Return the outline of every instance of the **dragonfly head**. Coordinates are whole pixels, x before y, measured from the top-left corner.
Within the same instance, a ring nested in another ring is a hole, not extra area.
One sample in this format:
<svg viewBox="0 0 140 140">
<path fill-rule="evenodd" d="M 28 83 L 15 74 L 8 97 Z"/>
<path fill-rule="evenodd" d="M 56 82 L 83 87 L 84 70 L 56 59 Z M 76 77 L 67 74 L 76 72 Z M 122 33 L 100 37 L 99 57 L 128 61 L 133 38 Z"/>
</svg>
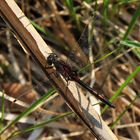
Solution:
<svg viewBox="0 0 140 140">
<path fill-rule="evenodd" d="M 47 61 L 48 65 L 52 65 L 58 58 L 56 54 L 52 53 L 47 57 Z"/>
</svg>

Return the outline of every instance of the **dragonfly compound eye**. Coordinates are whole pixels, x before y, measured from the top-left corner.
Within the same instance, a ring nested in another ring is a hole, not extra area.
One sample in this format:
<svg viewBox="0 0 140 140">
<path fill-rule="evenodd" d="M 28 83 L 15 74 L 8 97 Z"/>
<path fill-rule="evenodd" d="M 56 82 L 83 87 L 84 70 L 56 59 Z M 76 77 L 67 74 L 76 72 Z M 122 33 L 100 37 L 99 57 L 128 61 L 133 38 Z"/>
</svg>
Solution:
<svg viewBox="0 0 140 140">
<path fill-rule="evenodd" d="M 51 54 L 47 57 L 47 62 L 50 66 L 51 65 L 57 60 L 57 55 L 53 53 Z"/>
<path fill-rule="evenodd" d="M 53 59 L 51 55 L 50 54 L 47 58 L 47 63 L 48 65 L 52 65 L 53 63 Z"/>
</svg>

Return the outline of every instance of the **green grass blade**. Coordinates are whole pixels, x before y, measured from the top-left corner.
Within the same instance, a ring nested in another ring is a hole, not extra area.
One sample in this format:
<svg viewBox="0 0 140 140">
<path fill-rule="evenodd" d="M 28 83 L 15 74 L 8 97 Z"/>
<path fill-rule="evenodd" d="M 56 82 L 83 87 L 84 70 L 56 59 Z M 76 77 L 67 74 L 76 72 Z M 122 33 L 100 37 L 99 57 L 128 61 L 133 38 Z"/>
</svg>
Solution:
<svg viewBox="0 0 140 140">
<path fill-rule="evenodd" d="M 23 112 L 16 118 L 4 128 L 0 131 L 0 135 L 1 134 L 7 129 L 16 123 L 22 118 L 28 115 L 29 114 L 39 106 L 39 104 L 40 104 L 46 100 L 56 92 L 56 90 L 52 89 L 48 91 L 48 93 L 43 95 L 40 99 L 35 102 L 28 108 Z"/>
<path fill-rule="evenodd" d="M 83 0 L 87 3 L 91 3 L 93 1 L 91 0 Z"/>
<path fill-rule="evenodd" d="M 122 40 L 124 41 L 120 41 L 120 45 L 121 44 L 125 46 L 132 47 L 140 48 L 140 42 L 136 41 L 126 40 Z"/>
<path fill-rule="evenodd" d="M 101 61 L 107 58 L 119 50 L 119 48 L 116 49 L 109 53 L 103 56 L 99 59 L 92 63 L 88 64 L 84 67 L 79 70 L 78 73 L 88 70 L 91 66 L 91 65 L 96 64 Z"/>
<path fill-rule="evenodd" d="M 76 12 L 76 8 L 74 7 L 73 0 L 67 0 L 65 1 L 66 3 L 67 8 L 68 7 L 70 14 L 77 25 L 77 26 L 80 31 L 81 28 L 80 21 L 78 16 Z"/>
<path fill-rule="evenodd" d="M 137 95 L 132 101 L 125 109 L 124 111 L 123 109 L 123 111 L 117 118 L 111 126 L 110 128 L 112 129 L 116 126 L 118 122 L 123 116 L 129 108 L 133 105 L 135 101 L 138 97 Z M 140 96 L 140 95 L 139 94 L 139 96 Z"/>
<path fill-rule="evenodd" d="M 107 21 L 108 10 L 109 4 L 109 0 L 103 0 L 104 8 L 103 13 L 105 22 L 106 21 Z"/>
<path fill-rule="evenodd" d="M 76 12 L 74 7 L 73 2 L 72 0 L 66 0 L 66 4 L 68 8 L 70 13 L 75 20 L 76 18 Z"/>
<path fill-rule="evenodd" d="M 42 27 L 37 24 L 33 21 L 30 20 L 31 24 L 39 31 L 47 36 L 52 37 L 54 36 L 49 32 L 48 32 Z"/>
<path fill-rule="evenodd" d="M 121 94 L 123 90 L 131 81 L 140 71 L 140 66 L 138 66 L 128 77 L 126 80 L 119 88 L 115 93 L 113 97 L 112 95 L 112 99 L 111 97 L 110 102 L 112 102 L 116 99 L 117 99 L 120 94 Z M 108 108 L 108 106 L 107 105 L 103 108 L 102 113 L 103 114 Z"/>
<path fill-rule="evenodd" d="M 140 1 L 138 0 L 122 0 L 124 1 L 120 0 L 120 3 L 119 1 L 117 5 L 121 6 L 119 5 L 121 5 L 133 3 L 135 4 L 135 3 Z"/>
<path fill-rule="evenodd" d="M 66 112 L 68 113 L 64 113 L 55 117 L 49 119 L 38 124 L 25 129 L 25 130 L 20 131 L 16 131 L 11 134 L 7 139 L 9 139 L 21 134 L 29 132 L 34 130 L 35 129 L 41 128 L 45 126 L 49 123 L 56 121 L 69 115 L 73 114 L 73 112 Z"/>
<path fill-rule="evenodd" d="M 140 42 L 136 41 L 126 40 L 119 42 L 125 46 L 127 46 L 133 48 L 132 51 L 134 53 L 139 60 L 140 58 Z"/>
<path fill-rule="evenodd" d="M 126 40 L 128 36 L 131 32 L 137 20 L 140 15 L 140 5 L 139 5 L 135 13 L 134 14 L 134 15 L 131 20 L 131 21 L 127 29 L 127 30 L 124 35 L 123 40 Z"/>
</svg>

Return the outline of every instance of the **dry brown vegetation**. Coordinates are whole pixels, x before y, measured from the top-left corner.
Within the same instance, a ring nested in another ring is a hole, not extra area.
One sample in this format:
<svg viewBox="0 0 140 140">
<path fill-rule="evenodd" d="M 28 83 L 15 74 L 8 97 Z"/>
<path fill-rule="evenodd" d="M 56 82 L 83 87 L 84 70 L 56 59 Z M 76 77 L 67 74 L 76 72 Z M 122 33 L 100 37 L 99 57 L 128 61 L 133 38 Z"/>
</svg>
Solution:
<svg viewBox="0 0 140 140">
<path fill-rule="evenodd" d="M 129 139 L 140 140 L 140 88 L 139 84 L 140 80 L 139 66 L 140 62 L 140 49 L 135 47 L 135 45 L 130 47 L 121 44 L 121 41 L 130 40 L 140 42 L 140 20 L 134 13 L 139 9 L 140 5 L 138 1 L 127 3 L 122 1 L 114 2 L 110 2 L 105 6 L 103 1 L 91 2 L 77 0 L 73 1 L 73 7 L 66 2 L 49 0 L 23 1 L 16 0 L 17 3 L 24 13 L 31 21 L 34 26 L 48 45 L 49 45 L 53 52 L 57 54 L 60 58 L 74 66 L 79 72 L 82 80 L 98 91 L 99 93 L 103 93 L 107 98 L 111 98 L 115 94 L 120 93 L 119 97 L 114 97 L 113 104 L 115 105 L 115 109 L 109 108 L 100 116 L 106 122 L 108 126 L 112 126 L 112 130 L 119 139 Z M 0 81 L 1 91 L 5 93 L 4 106 L 4 118 L 1 117 L 1 129 L 29 106 L 37 100 L 53 86 L 43 72 L 37 63 L 27 54 L 23 50 L 17 40 L 13 35 L 13 33 L 1 18 L 0 23 Z M 19 130 L 21 134 L 12 139 L 25 139 L 29 138 L 34 139 L 44 139 L 51 140 L 58 139 L 93 140 L 94 138 L 90 131 L 78 117 L 74 114 L 49 123 L 45 126 L 27 133 L 22 133 L 23 130 L 33 125 L 42 121 L 61 114 L 62 113 L 70 111 L 69 107 L 65 104 L 65 100 L 56 93 L 49 98 L 44 104 L 34 111 L 33 110 L 30 116 L 26 116 L 27 121 L 23 118 L 17 123 L 7 129 L 2 135 L 2 139 L 6 139 L 11 134 L 15 131 Z M 105 105 L 101 104 L 93 105 L 97 102 L 95 98 L 77 84 L 77 89 L 83 93 L 100 114 L 103 110 Z M 134 23 L 131 22 L 134 17 L 137 17 Z M 1 98 L 1 109 L 3 104 L 2 96 Z M 17 99 L 14 103 L 15 97 Z"/>
</svg>

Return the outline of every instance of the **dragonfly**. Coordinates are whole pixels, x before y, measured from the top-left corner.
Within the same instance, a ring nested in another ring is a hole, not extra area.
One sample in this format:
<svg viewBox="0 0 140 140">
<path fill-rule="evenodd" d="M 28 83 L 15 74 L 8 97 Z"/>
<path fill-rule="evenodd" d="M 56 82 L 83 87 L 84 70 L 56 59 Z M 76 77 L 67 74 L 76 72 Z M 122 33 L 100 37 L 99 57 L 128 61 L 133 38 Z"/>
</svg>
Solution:
<svg viewBox="0 0 140 140">
<path fill-rule="evenodd" d="M 58 73 L 60 73 L 67 82 L 70 81 L 74 81 L 76 82 L 88 91 L 93 95 L 104 103 L 113 108 L 115 108 L 115 107 L 103 94 L 99 94 L 92 88 L 87 84 L 82 81 L 79 76 L 77 70 L 76 70 L 70 65 L 64 61 L 59 58 L 55 53 L 51 53 L 51 55 L 50 53 L 46 60 L 48 65 L 49 65 L 51 66 L 47 68 L 51 68 L 52 66 L 53 65 Z"/>
<path fill-rule="evenodd" d="M 69 65 L 65 62 L 59 59 L 57 55 L 54 53 L 50 53 L 48 58 L 47 59 L 47 63 L 50 65 L 54 64 L 55 67 L 59 73 L 63 76 L 66 81 L 74 81 L 78 83 L 83 87 L 86 89 L 92 94 L 103 102 L 107 104 L 111 107 L 113 107 L 115 106 L 111 104 L 102 94 L 98 94 L 95 90 L 88 85 L 83 82 L 80 78 L 77 71 L 75 70 Z M 88 34 L 88 24 L 87 24 L 78 41 L 78 42 L 83 49 L 86 45 L 87 47 L 87 39 L 86 41 Z M 23 92 L 20 92 L 20 95 L 17 97 L 18 99 L 27 94 L 28 94 L 28 93 L 30 89 L 31 91 L 32 87 L 28 90 Z M 92 21 L 94 17 L 94 21 L 96 21 L 98 19 L 98 15 L 91 17 Z M 38 84 L 37 85 L 33 87 L 35 88 L 38 87 Z M 16 102 L 16 98 L 15 100 L 12 102 Z M 45 81 L 47 80 L 42 80 Z M 41 82 L 37 82 L 39 83 Z"/>
</svg>

